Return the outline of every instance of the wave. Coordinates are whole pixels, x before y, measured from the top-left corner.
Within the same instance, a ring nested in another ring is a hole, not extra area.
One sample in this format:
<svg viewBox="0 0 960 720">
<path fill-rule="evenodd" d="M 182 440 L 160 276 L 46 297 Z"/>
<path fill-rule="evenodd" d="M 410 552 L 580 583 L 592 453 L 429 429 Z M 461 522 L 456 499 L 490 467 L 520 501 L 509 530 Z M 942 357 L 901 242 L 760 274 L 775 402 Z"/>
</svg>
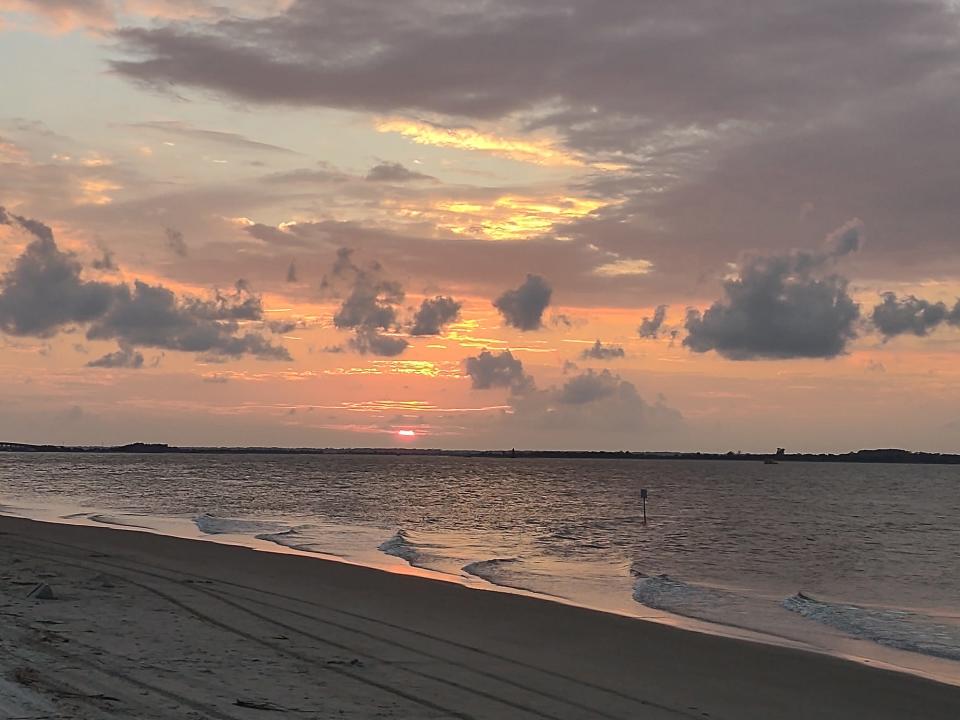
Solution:
<svg viewBox="0 0 960 720">
<path fill-rule="evenodd" d="M 396 534 L 380 544 L 377 548 L 382 552 L 392 556 L 401 558 L 413 566 L 425 568 L 423 563 L 425 559 L 420 549 L 419 545 L 412 541 L 404 530 L 398 530 Z"/>
<path fill-rule="evenodd" d="M 639 575 L 634 585 L 633 597 L 636 602 L 651 608 L 729 628 L 734 628 L 792 642 L 804 642 L 803 628 L 797 625 L 776 601 L 723 589 L 691 584 L 663 574 L 654 576 Z"/>
<path fill-rule="evenodd" d="M 685 616 L 714 621 L 724 608 L 739 604 L 747 599 L 733 593 L 717 589 L 694 585 L 675 579 L 665 574 L 651 576 L 641 576 L 635 581 L 633 596 L 637 602 L 651 608 L 662 610 Z"/>
<path fill-rule="evenodd" d="M 200 531 L 209 535 L 229 534 L 252 535 L 283 532 L 290 528 L 280 523 L 263 521 L 224 518 L 205 513 L 193 518 L 193 522 Z"/>
<path fill-rule="evenodd" d="M 558 578 L 539 571 L 535 563 L 531 564 L 518 557 L 497 558 L 469 563 L 462 568 L 463 572 L 480 578 L 496 586 L 531 592 L 538 595 L 560 599 L 567 599 L 567 595 L 561 595 L 557 591 L 565 588 L 565 584 L 557 582 Z"/>
<path fill-rule="evenodd" d="M 509 587 L 518 587 L 509 581 L 510 574 L 504 572 L 504 569 L 519 562 L 519 558 L 512 557 L 510 558 L 497 558 L 473 562 L 466 565 L 462 568 L 465 573 L 481 578 L 493 584 Z M 518 589 L 529 589 L 527 588 L 516 588 Z"/>
<path fill-rule="evenodd" d="M 92 514 L 85 516 L 90 520 L 102 524 L 138 529 L 143 529 L 150 530 L 155 528 L 144 525 L 137 524 L 118 517 L 104 514 Z M 81 517 L 86 514 L 75 514 L 67 517 Z"/>
<path fill-rule="evenodd" d="M 405 561 L 411 566 L 447 575 L 458 575 L 463 564 L 471 558 L 468 554 L 465 558 L 463 553 L 464 549 L 455 543 L 449 543 L 441 544 L 425 542 L 405 530 L 401 529 L 394 535 L 378 545 L 378 550 L 388 555 L 400 558 Z"/>
<path fill-rule="evenodd" d="M 257 534 L 255 538 L 259 540 L 269 541 L 281 546 L 303 552 L 308 552 L 324 554 L 322 550 L 318 550 L 315 545 L 304 541 L 307 539 L 293 527 L 279 532 Z"/>
<path fill-rule="evenodd" d="M 872 608 L 824 601 L 800 592 L 782 601 L 783 607 L 804 617 L 839 630 L 855 637 L 866 639 L 889 647 L 954 660 L 960 660 L 960 626 L 941 624 L 933 618 L 909 611 Z"/>
</svg>

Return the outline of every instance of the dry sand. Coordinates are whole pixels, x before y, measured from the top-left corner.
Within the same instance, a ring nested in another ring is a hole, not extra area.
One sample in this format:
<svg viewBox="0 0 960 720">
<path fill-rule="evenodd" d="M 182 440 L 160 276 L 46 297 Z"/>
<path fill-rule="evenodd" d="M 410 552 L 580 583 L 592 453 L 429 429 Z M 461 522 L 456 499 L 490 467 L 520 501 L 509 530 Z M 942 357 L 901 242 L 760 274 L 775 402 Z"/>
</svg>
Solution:
<svg viewBox="0 0 960 720">
<path fill-rule="evenodd" d="M 816 654 L 718 637 L 524 597 L 491 592 L 321 560 L 126 531 L 39 523 L 0 517 L 0 719 L 92 718 L 539 718 L 734 719 L 960 718 L 960 688 Z M 55 599 L 26 599 L 35 583 L 48 583 Z"/>
</svg>

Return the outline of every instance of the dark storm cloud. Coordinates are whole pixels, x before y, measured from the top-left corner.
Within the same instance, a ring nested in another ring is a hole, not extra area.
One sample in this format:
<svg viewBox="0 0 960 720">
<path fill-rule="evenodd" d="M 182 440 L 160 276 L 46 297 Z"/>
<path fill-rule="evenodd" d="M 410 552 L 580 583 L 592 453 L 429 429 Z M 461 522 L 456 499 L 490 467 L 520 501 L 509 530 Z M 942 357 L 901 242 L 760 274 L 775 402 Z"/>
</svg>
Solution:
<svg viewBox="0 0 960 720">
<path fill-rule="evenodd" d="M 111 368 L 122 368 L 139 369 L 143 367 L 144 361 L 144 357 L 140 352 L 129 346 L 123 344 L 117 351 L 107 354 L 86 364 L 88 367 Z"/>
<path fill-rule="evenodd" d="M 378 262 L 362 268 L 353 261 L 353 251 L 347 248 L 339 248 L 331 273 L 332 277 L 323 279 L 326 285 L 333 288 L 346 285 L 346 296 L 332 319 L 336 328 L 353 330 L 355 334 L 349 345 L 358 352 L 384 356 L 395 356 L 403 352 L 409 344 L 404 338 L 393 335 L 384 335 L 383 331 L 395 330 L 398 325 L 397 307 L 403 301 L 405 294 L 400 284 L 382 277 L 382 269 Z"/>
<path fill-rule="evenodd" d="M 820 253 L 795 252 L 788 255 L 750 258 L 742 264 L 739 275 L 723 283 L 724 298 L 712 304 L 706 311 L 690 310 L 686 320 L 687 336 L 682 343 L 695 352 L 714 351 L 732 360 L 807 358 L 832 358 L 845 352 L 847 343 L 855 337 L 860 308 L 847 293 L 847 279 L 828 271 L 832 262 L 859 247 L 860 224 L 851 222 L 829 237 L 827 249 Z"/>
<path fill-rule="evenodd" d="M 873 308 L 871 319 L 874 325 L 886 339 L 905 334 L 910 334 L 920 337 L 925 336 L 939 326 L 945 324 L 960 326 L 960 299 L 951 310 L 944 302 L 932 302 L 910 295 L 900 298 L 893 292 L 882 293 L 882 302 Z"/>
<path fill-rule="evenodd" d="M 117 286 L 101 282 L 88 282 L 81 278 L 82 266 L 73 254 L 61 251 L 57 246 L 50 228 L 39 222 L 8 213 L 0 207 L 0 224 L 17 224 L 35 237 L 0 280 L 0 330 L 8 334 L 47 337 L 54 335 L 66 325 L 85 323 L 102 316 L 118 294 Z"/>
<path fill-rule="evenodd" d="M 377 182 L 402 183 L 424 181 L 432 181 L 436 180 L 432 176 L 411 170 L 399 163 L 393 162 L 381 162 L 370 169 L 366 176 L 366 181 Z"/>
<path fill-rule="evenodd" d="M 508 290 L 493 302 L 494 307 L 499 311 L 507 325 L 523 331 L 537 330 L 541 328 L 543 314 L 550 302 L 552 294 L 552 288 L 543 278 L 537 275 L 528 274 L 523 284 L 516 289 Z"/>
<path fill-rule="evenodd" d="M 166 247 L 177 256 L 184 257 L 188 256 L 188 247 L 186 243 L 182 232 L 174 228 L 166 227 L 165 231 Z"/>
<path fill-rule="evenodd" d="M 666 317 L 667 305 L 660 305 L 656 307 L 653 317 L 644 317 L 639 327 L 638 332 L 641 338 L 653 339 L 657 338 L 660 330 Z"/>
<path fill-rule="evenodd" d="M 522 362 L 508 350 L 496 354 L 484 349 L 478 356 L 469 357 L 464 360 L 464 368 L 466 373 L 471 379 L 471 386 L 475 389 L 483 390 L 497 388 L 508 388 L 512 394 L 521 394 L 531 391 L 534 386 L 533 378 L 525 373 Z"/>
<path fill-rule="evenodd" d="M 423 300 L 413 319 L 413 324 L 409 334 L 416 336 L 440 334 L 444 326 L 459 318 L 462 304 L 449 297 L 438 296 Z"/>
<path fill-rule="evenodd" d="M 261 335 L 251 332 L 241 333 L 239 320 L 260 320 L 259 300 L 242 291 L 232 296 L 218 295 L 213 301 L 194 298 L 178 298 L 174 292 L 161 286 L 152 286 L 137 280 L 132 289 L 124 285 L 119 287 L 118 297 L 105 314 L 89 326 L 87 339 L 113 339 L 132 345 L 208 354 L 215 357 L 237 357 L 248 354 L 262 359 L 289 360 L 290 356 L 286 349 L 271 343 Z"/>
<path fill-rule="evenodd" d="M 611 152 L 628 170 L 599 177 L 592 186 L 598 196 L 621 201 L 559 231 L 605 250 L 652 261 L 644 303 L 673 288 L 691 288 L 676 304 L 699 297 L 696 278 L 715 277 L 722 264 L 744 252 L 781 253 L 855 214 L 870 222 L 874 245 L 861 270 L 873 279 L 954 278 L 960 271 L 960 254 L 954 253 L 958 218 L 954 188 L 960 185 L 960 145 L 955 142 L 960 105 L 954 70 L 960 65 L 956 4 L 947 0 L 750 0 L 721 7 L 699 0 L 674 2 L 493 0 L 479 4 L 439 5 L 422 0 L 302 2 L 261 20 L 188 23 L 124 30 L 117 37 L 130 54 L 114 65 L 127 78 L 181 91 L 186 85 L 246 101 L 335 106 L 432 119 L 442 126 L 509 116 L 527 130 L 553 129 L 573 147 L 600 155 Z M 548 275 L 570 296 L 582 290 L 552 268 Z"/>
<path fill-rule="evenodd" d="M 320 3 L 303 0 L 268 18 L 123 29 L 116 34 L 130 58 L 111 62 L 114 71 L 134 80 L 162 86 L 182 84 L 224 93 L 246 101 L 351 108 L 383 112 L 404 109 L 489 119 L 547 104 L 558 109 L 541 121 L 581 131 L 624 125 L 636 134 L 642 119 L 667 120 L 679 127 L 694 124 L 713 125 L 739 117 L 773 117 L 817 103 L 822 106 L 895 83 L 915 83 L 956 57 L 955 27 L 945 3 L 881 0 L 811 0 L 802 4 L 754 0 L 722 8 L 697 0 L 674 3 L 566 0 L 547 4 L 526 0 L 438 6 L 421 0 L 401 0 L 387 4 L 371 0 L 342 0 Z"/>
<path fill-rule="evenodd" d="M 621 346 L 603 345 L 598 338 L 595 343 L 587 349 L 583 350 L 580 357 L 584 360 L 610 360 L 625 357 L 625 351 Z"/>
<path fill-rule="evenodd" d="M 0 280 L 0 327 L 6 334 L 50 337 L 68 325 L 87 325 L 87 339 L 116 339 L 121 345 L 120 351 L 101 359 L 104 363 L 135 359 L 132 348 L 140 346 L 204 353 L 217 357 L 236 357 L 247 354 L 266 359 L 290 359 L 286 349 L 271 343 L 258 333 L 240 332 L 242 322 L 263 322 L 262 302 L 242 279 L 237 282 L 234 292 L 227 294 L 218 292 L 210 299 L 181 296 L 166 288 L 135 281 L 132 289 L 127 285 L 88 281 L 81 278 L 82 266 L 73 255 L 57 248 L 51 229 L 42 223 L 10 214 L 0 207 L 0 224 L 18 224 L 35 237 Z"/>
</svg>

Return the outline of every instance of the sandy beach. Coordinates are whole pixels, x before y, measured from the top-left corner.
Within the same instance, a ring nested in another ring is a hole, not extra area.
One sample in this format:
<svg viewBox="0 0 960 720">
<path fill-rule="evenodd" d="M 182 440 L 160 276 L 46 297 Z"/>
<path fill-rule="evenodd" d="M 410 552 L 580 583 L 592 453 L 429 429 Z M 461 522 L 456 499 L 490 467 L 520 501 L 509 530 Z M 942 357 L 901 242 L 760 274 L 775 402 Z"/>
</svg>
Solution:
<svg viewBox="0 0 960 720">
<path fill-rule="evenodd" d="M 3 517 L 0 528 L 0 719 L 90 718 L 240 718 L 273 717 L 334 718 L 731 718 L 955 718 L 960 716 L 960 688 L 817 654 L 707 635 L 525 597 L 485 591 L 322 560 L 120 530 L 49 524 Z M 53 598 L 27 597 L 40 584 L 48 584 Z"/>
</svg>

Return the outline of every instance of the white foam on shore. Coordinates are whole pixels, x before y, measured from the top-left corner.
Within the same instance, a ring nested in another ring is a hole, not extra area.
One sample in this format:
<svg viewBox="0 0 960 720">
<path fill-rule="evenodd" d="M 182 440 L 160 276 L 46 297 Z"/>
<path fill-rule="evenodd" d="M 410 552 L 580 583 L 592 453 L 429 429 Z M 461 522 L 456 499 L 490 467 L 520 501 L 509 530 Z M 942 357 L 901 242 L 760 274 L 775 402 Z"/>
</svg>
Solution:
<svg viewBox="0 0 960 720">
<path fill-rule="evenodd" d="M 954 662 L 892 649 L 885 657 L 864 648 L 865 639 L 852 642 L 812 642 L 803 634 L 783 634 L 754 620 L 755 607 L 746 611 L 752 622 L 741 625 L 724 613 L 698 610 L 712 605 L 715 609 L 731 602 L 725 590 L 692 585 L 664 576 L 638 579 L 631 602 L 629 591 L 624 591 L 626 602 L 616 601 L 618 590 L 610 573 L 616 569 L 603 568 L 591 576 L 592 564 L 534 560 L 527 568 L 521 558 L 492 557 L 486 544 L 466 535 L 424 535 L 400 531 L 391 536 L 381 528 L 324 523 L 313 518 L 297 518 L 281 521 L 210 516 L 167 517 L 126 514 L 108 510 L 38 502 L 26 508 L 19 499 L 0 504 L 0 514 L 60 524 L 107 525 L 115 529 L 242 546 L 261 551 L 291 553 L 404 574 L 412 567 L 420 577 L 465 585 L 472 588 L 519 594 L 639 618 L 698 632 L 810 650 L 960 685 L 960 676 Z M 840 628 L 823 627 L 824 636 L 842 637 Z M 552 590 L 566 587 L 586 591 L 569 595 Z M 931 665 L 919 660 L 924 658 L 949 665 Z M 785 607 L 773 602 L 780 613 L 790 616 Z M 623 569 L 625 588 L 630 581 L 629 573 Z M 796 613 L 797 622 L 810 623 Z"/>
<path fill-rule="evenodd" d="M 148 530 L 153 529 L 151 525 L 137 524 L 149 520 L 144 516 L 120 516 L 101 513 L 87 515 L 89 520 L 101 524 L 137 529 Z"/>
<path fill-rule="evenodd" d="M 385 554 L 400 558 L 404 560 L 414 567 L 418 567 L 418 561 L 421 561 L 421 554 L 415 544 L 410 541 L 402 529 L 391 537 L 380 544 L 377 548 Z"/>
<path fill-rule="evenodd" d="M 208 513 L 204 513 L 194 518 L 194 522 L 199 530 L 205 534 L 210 535 L 236 534 L 241 535 L 253 535 L 284 532 L 289 529 L 289 525 L 275 522 L 218 517 Z"/>
<path fill-rule="evenodd" d="M 886 646 L 931 656 L 960 661 L 960 625 L 948 625 L 938 621 L 934 618 L 910 611 L 863 607 L 857 605 L 829 602 L 817 599 L 806 593 L 801 592 L 784 600 L 782 604 L 787 609 L 804 617 L 834 628 L 852 636 L 864 638 Z"/>
</svg>

